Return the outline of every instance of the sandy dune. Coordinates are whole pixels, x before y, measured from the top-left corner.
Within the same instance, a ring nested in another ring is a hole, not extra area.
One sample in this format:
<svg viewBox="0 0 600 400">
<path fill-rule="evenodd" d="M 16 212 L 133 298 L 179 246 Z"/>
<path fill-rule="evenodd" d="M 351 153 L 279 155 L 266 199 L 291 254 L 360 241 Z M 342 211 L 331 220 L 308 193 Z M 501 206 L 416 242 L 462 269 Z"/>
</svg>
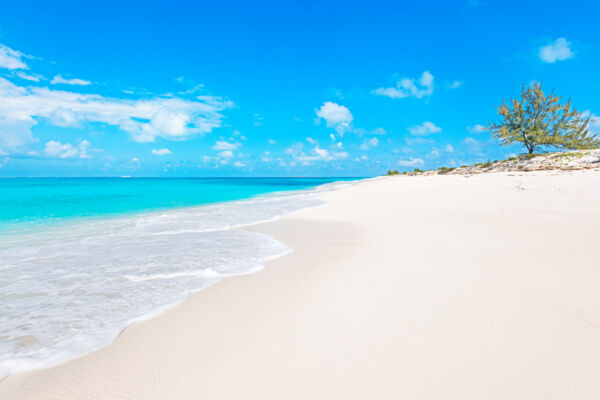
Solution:
<svg viewBox="0 0 600 400">
<path fill-rule="evenodd" d="M 10 376 L 0 383 L 0 399 L 381 399 L 600 399 L 600 170 L 590 171 L 485 174 L 474 176 L 393 177 L 371 180 L 325 195 L 328 204 L 299 212 L 273 222 L 249 228 L 271 234 L 295 248 L 293 253 L 269 263 L 262 272 L 226 279 L 160 316 L 127 329 L 113 345 L 57 367 Z"/>
</svg>

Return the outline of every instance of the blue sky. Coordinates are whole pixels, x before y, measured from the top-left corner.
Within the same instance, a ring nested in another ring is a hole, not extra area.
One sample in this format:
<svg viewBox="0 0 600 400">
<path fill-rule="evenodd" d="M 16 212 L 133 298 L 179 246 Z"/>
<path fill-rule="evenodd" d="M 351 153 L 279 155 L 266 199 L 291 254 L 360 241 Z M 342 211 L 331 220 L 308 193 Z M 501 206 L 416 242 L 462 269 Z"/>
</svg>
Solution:
<svg viewBox="0 0 600 400">
<path fill-rule="evenodd" d="M 521 151 L 520 147 L 502 147 L 480 128 L 496 116 L 495 108 L 503 99 L 518 96 L 522 85 L 537 80 L 564 97 L 571 97 L 578 110 L 600 115 L 600 100 L 596 66 L 600 64 L 600 5 L 594 2 L 523 1 L 355 2 L 137 2 L 101 2 L 22 1 L 3 4 L 0 21 L 0 176 L 372 176 L 392 169 L 435 168 L 498 159 Z"/>
</svg>

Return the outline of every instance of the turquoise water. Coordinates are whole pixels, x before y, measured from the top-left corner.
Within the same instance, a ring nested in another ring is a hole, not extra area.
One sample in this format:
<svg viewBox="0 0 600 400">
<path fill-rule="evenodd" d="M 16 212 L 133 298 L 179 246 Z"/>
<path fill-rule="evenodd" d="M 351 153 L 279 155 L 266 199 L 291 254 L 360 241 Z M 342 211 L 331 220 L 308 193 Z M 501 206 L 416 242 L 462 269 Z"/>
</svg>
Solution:
<svg viewBox="0 0 600 400">
<path fill-rule="evenodd" d="M 36 223 L 58 222 L 73 218 L 114 215 L 200 205 L 219 202 L 243 199 L 271 192 L 304 189 L 336 181 L 354 180 L 351 178 L 16 178 L 0 180 L 0 232 Z"/>
<path fill-rule="evenodd" d="M 322 204 L 322 193 L 351 185 L 350 179 L 322 178 L 240 178 L 219 179 L 59 178 L 53 179 L 0 179 L 0 379 L 11 373 L 55 365 L 111 343 L 124 328 L 137 321 L 152 317 L 184 300 L 189 294 L 207 287 L 228 276 L 251 272 L 261 268 L 267 260 L 284 255 L 293 249 L 273 237 L 241 229 L 248 225 L 273 220 L 289 213 Z"/>
</svg>

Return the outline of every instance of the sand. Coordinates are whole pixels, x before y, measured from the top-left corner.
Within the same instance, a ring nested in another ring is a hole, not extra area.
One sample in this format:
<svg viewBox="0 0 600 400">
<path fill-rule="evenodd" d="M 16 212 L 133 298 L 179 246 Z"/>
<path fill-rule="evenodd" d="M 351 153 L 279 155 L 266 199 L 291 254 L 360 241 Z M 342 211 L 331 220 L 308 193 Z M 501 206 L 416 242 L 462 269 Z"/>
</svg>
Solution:
<svg viewBox="0 0 600 400">
<path fill-rule="evenodd" d="M 247 229 L 270 234 L 295 248 L 291 254 L 269 262 L 263 271 L 226 279 L 192 296 L 181 305 L 153 319 L 129 327 L 112 345 L 53 368 L 12 375 L 0 383 L 0 399 L 445 399 L 600 399 L 600 170 L 567 172 L 503 173 L 472 176 L 394 177 L 370 180 L 324 195 L 327 204 Z"/>
</svg>

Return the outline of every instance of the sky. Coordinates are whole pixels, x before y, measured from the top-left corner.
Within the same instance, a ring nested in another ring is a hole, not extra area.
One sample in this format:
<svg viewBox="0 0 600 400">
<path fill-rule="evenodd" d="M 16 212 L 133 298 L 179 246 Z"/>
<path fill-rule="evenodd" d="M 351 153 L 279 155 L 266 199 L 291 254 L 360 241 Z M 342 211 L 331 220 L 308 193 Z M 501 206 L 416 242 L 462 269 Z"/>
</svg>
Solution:
<svg viewBox="0 0 600 400">
<path fill-rule="evenodd" d="M 600 4 L 594 2 L 467 0 L 429 2 L 373 1 L 290 1 L 100 2 L 23 0 L 3 3 L 0 15 L 0 177 L 78 176 L 376 176 L 390 169 L 406 170 L 456 166 L 505 158 L 523 152 L 519 146 L 502 146 L 484 129 L 488 122 L 497 120 L 496 108 L 505 99 L 519 96 L 522 86 L 541 81 L 544 89 L 572 99 L 575 108 L 593 117 L 600 114 L 600 82 L 596 66 L 600 65 Z M 592 125 L 592 132 L 600 132 L 600 119 Z"/>
</svg>

